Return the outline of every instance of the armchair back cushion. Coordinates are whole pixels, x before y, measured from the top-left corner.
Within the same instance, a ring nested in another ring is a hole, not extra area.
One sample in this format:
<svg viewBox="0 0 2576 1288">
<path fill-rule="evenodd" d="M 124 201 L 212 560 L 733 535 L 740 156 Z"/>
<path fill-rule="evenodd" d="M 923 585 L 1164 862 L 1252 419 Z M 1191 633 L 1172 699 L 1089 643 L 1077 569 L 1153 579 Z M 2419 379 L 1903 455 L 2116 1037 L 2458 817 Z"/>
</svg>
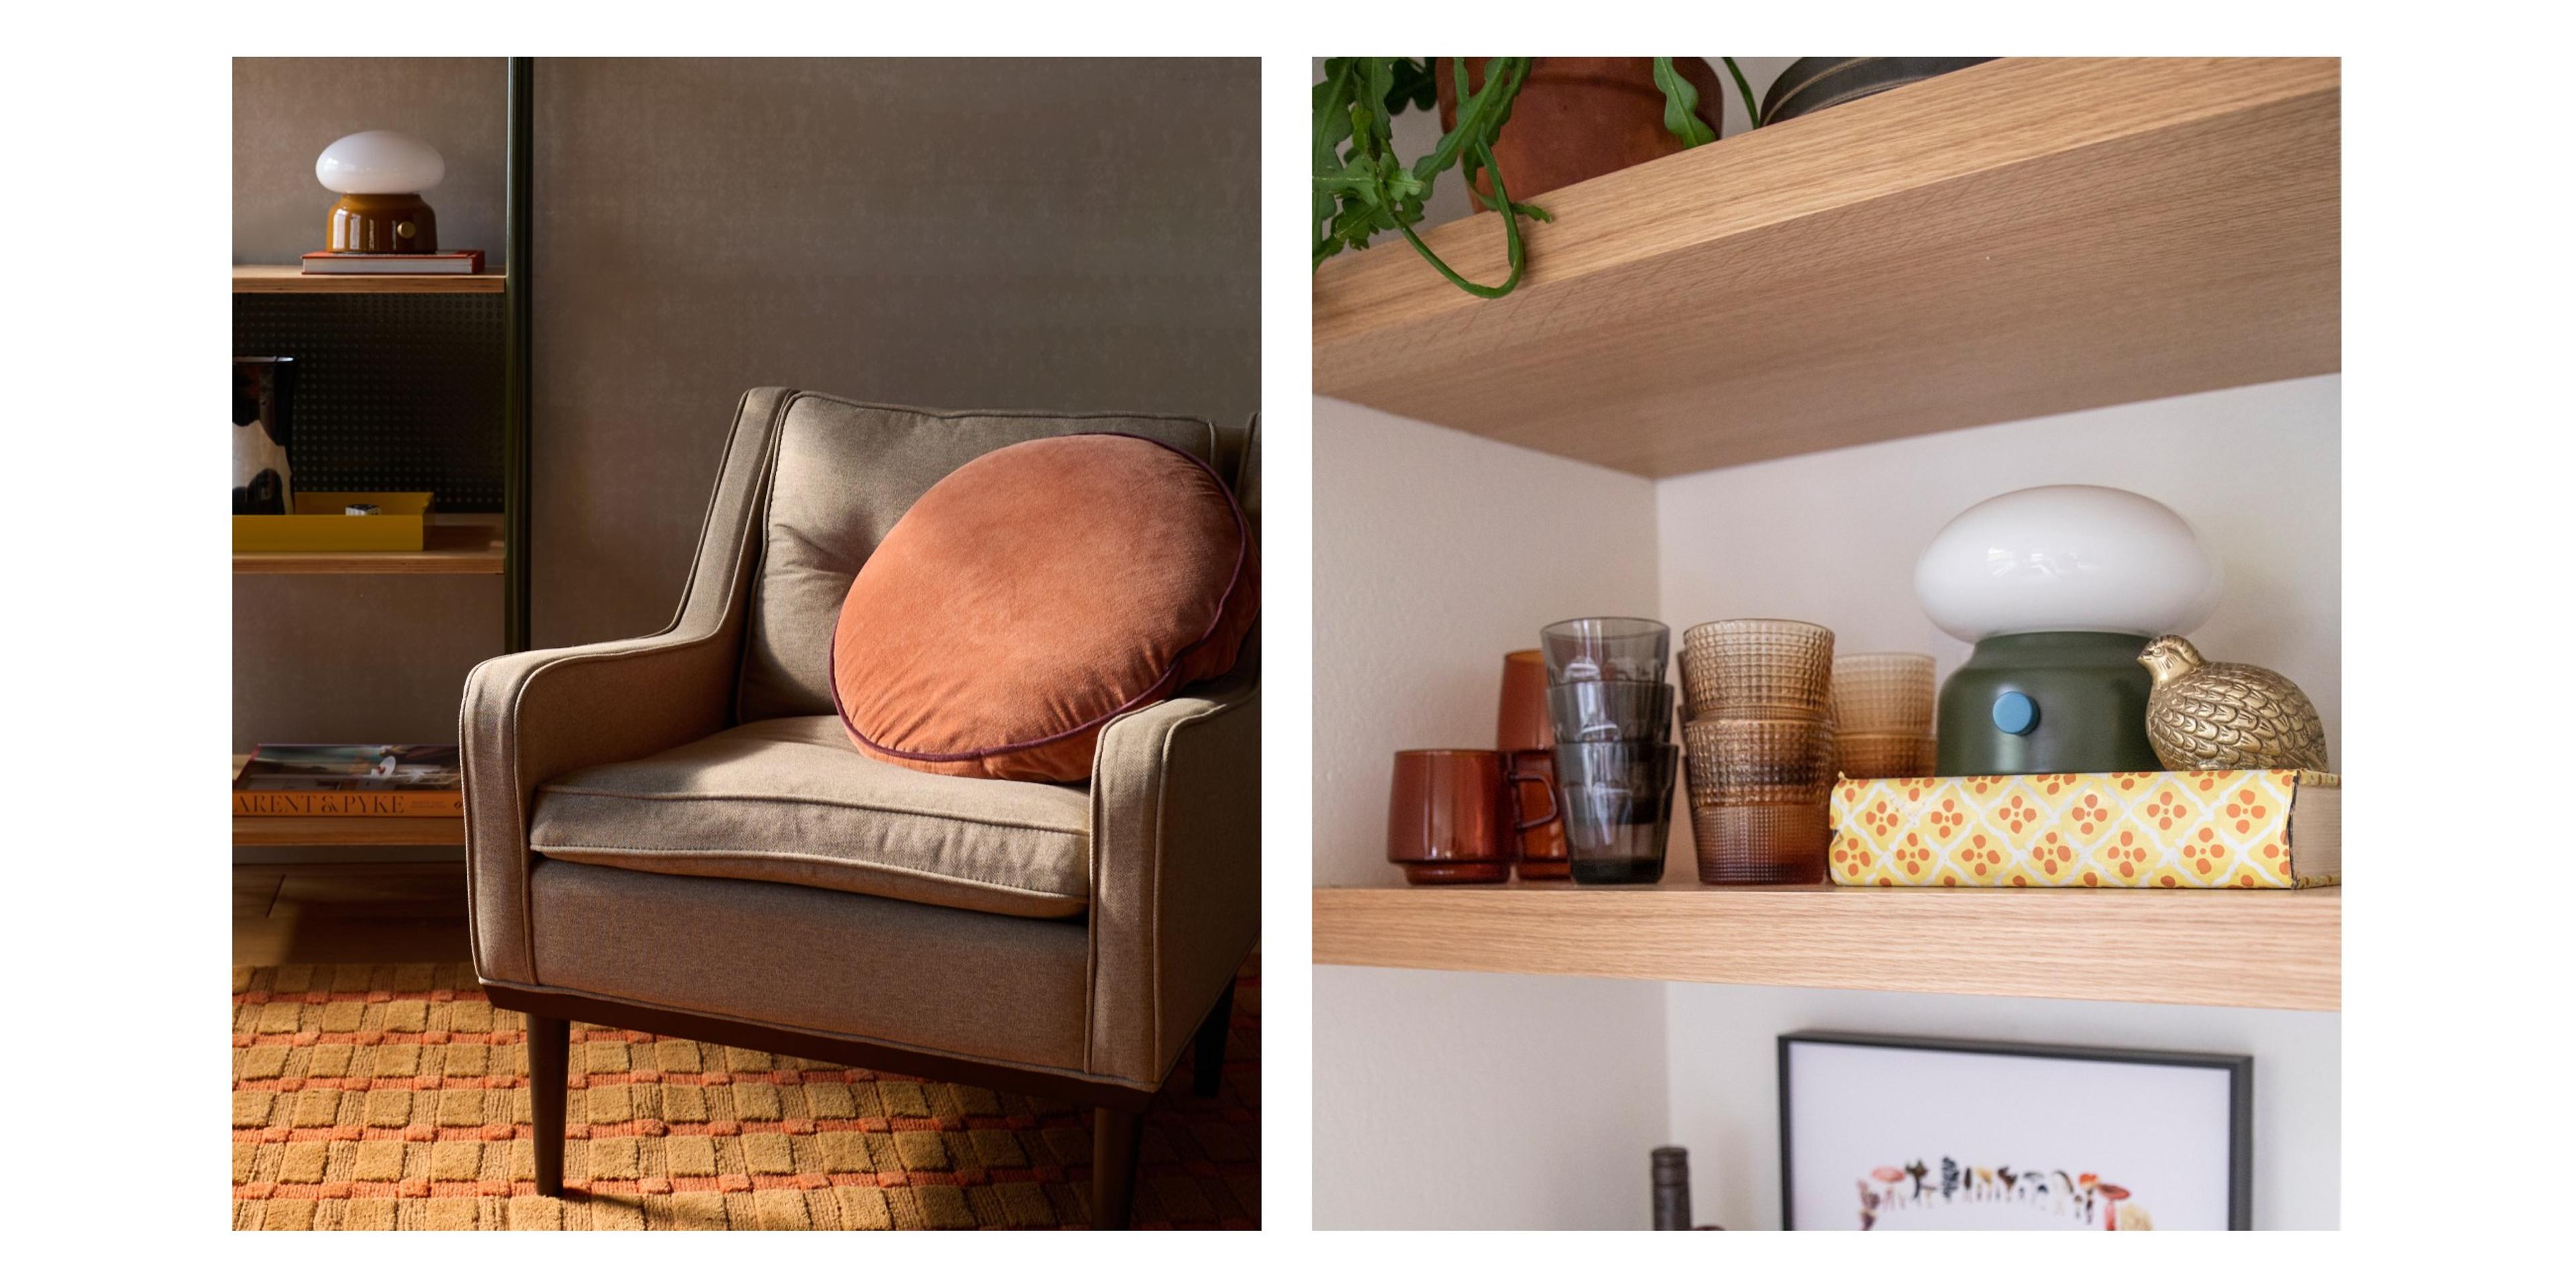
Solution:
<svg viewBox="0 0 2576 1288">
<path fill-rule="evenodd" d="M 789 716 L 831 716 L 835 711 L 828 643 L 855 575 L 895 525 L 926 491 L 969 461 L 1016 442 L 1059 435 L 1109 433 L 1133 435 L 1171 446 L 1221 468 L 1219 431 L 1207 421 L 1187 417 L 990 412 L 938 412 L 860 403 L 798 391 L 783 410 L 767 477 L 758 571 L 752 589 L 735 719 L 743 723 Z"/>
</svg>

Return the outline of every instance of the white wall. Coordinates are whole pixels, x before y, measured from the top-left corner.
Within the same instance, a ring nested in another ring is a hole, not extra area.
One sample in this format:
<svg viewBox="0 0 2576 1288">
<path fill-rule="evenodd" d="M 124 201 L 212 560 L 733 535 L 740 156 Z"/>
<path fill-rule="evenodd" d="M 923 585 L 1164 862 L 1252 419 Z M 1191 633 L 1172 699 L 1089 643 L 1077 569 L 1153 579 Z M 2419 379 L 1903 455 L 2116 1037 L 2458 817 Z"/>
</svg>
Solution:
<svg viewBox="0 0 2576 1288">
<path fill-rule="evenodd" d="M 1644 1229 L 1651 1221 L 1648 1151 L 1666 1142 L 1665 985 L 1653 982 L 1320 966 L 1314 968 L 1314 1223 L 1322 1229 Z"/>
<path fill-rule="evenodd" d="M 2123 486 L 2165 502 L 2191 522 L 2226 568 L 2227 588 L 2209 624 L 2191 635 L 2208 657 L 2273 666 L 2299 683 L 2317 703 L 2340 769 L 2341 643 L 2340 377 L 2328 376 L 2081 412 L 1791 458 L 1664 480 L 1657 485 L 1662 617 L 1676 628 L 1725 616 L 1787 616 L 1830 625 L 1842 651 L 1907 650 L 1934 654 L 1945 677 L 1972 649 L 1943 635 L 1921 614 L 1910 583 L 1916 554 L 1955 513 L 1997 492 L 2056 482 Z M 1694 1149 L 1694 1193 L 1707 1218 L 1734 1228 L 1775 1228 L 1779 1220 L 1774 1036 L 1801 1026 L 1975 1038 L 2252 1053 L 2256 1069 L 2256 1223 L 2263 1228 L 2335 1228 L 2339 1209 L 2340 1014 L 1692 985 L 1670 985 L 1668 1036 L 1674 1142 Z M 1672 866 L 1690 866 L 1687 811 L 1678 816 Z"/>
<path fill-rule="evenodd" d="M 2225 569 L 2225 594 L 2209 622 L 2190 636 L 2209 659 L 2269 665 L 2299 683 L 2317 703 L 2339 768 L 2341 697 L 2340 377 L 2323 376 L 2081 412 L 1800 456 L 1667 479 L 1656 484 L 1663 615 L 1674 628 L 1724 617 L 1781 616 L 1818 622 L 1836 631 L 1838 651 L 1906 650 L 1932 654 L 1944 678 L 1969 656 L 1972 646 L 1942 634 L 1921 611 L 1911 584 L 1916 557 L 1948 520 L 1977 501 L 2019 488 L 2063 482 L 2121 487 L 2163 501 L 2190 522 Z"/>
<path fill-rule="evenodd" d="M 1527 646 L 1537 624 L 1573 614 L 1642 611 L 1680 627 L 1723 616 L 1791 615 L 1832 625 L 1843 649 L 1932 652 L 1946 675 L 1970 650 L 1924 620 L 1910 588 L 1915 553 L 1959 509 L 2003 490 L 2054 482 L 2103 483 L 2153 495 L 2190 519 L 2227 567 L 2228 591 L 2196 641 L 2214 659 L 2261 662 L 2295 678 L 2319 704 L 2334 751 L 2340 751 L 2340 378 L 2320 377 L 1909 439 L 1649 483 L 1324 399 L 1316 403 L 1316 884 L 1392 883 L 1381 852 L 1387 754 L 1401 745 L 1489 745 L 1500 651 Z M 1317 1225 L 1624 1226 L 1644 1220 L 1644 1150 L 1665 1136 L 1692 1149 L 1700 1219 L 1751 1229 L 1778 1223 L 1774 1037 L 1800 1027 L 2252 1053 L 2257 1063 L 2255 1220 L 2266 1228 L 2333 1228 L 2339 1217 L 2340 1015 L 2272 1011 L 1321 968 L 1315 975 Z M 1535 1103 L 1535 1080 L 1591 1093 L 1549 1096 L 1550 1122 L 1501 1103 Z M 1547 541 L 1571 513 L 1594 522 L 1579 552 Z M 1633 1099 L 1651 1085 L 1668 1089 L 1665 1117 L 1640 1123 Z M 1424 1179 L 1433 1170 L 1477 1180 L 1474 1200 Z M 1675 872 L 1690 868 L 1686 817 L 1676 826 Z M 1662 1003 L 1653 1021 L 1637 1014 L 1640 991 Z M 1439 1086 L 1475 1087 L 1471 1096 L 1425 1094 Z"/>
<path fill-rule="evenodd" d="M 1384 860 L 1391 753 L 1404 747 L 1492 747 L 1502 654 L 1535 645 L 1541 624 L 1583 614 L 1653 614 L 1656 599 L 1654 489 L 1651 482 L 1332 400 L 1315 400 L 1314 880 L 1317 885 L 1401 885 L 1401 874 Z M 1649 1215 L 1644 1163 L 1666 1124 L 1663 986 L 1658 983 L 1316 967 L 1314 1090 L 1317 1225 L 1322 1227 L 1509 1228 L 1645 1226 Z"/>
<path fill-rule="evenodd" d="M 1557 458 L 1322 397 L 1315 401 L 1314 664 L 1315 880 L 1326 886 L 1402 884 L 1401 874 L 1385 861 L 1386 795 L 1393 751 L 1410 747 L 1493 747 L 1503 655 L 1537 646 L 1540 626 L 1577 615 L 1656 615 L 1655 486 L 1643 478 Z"/>
</svg>

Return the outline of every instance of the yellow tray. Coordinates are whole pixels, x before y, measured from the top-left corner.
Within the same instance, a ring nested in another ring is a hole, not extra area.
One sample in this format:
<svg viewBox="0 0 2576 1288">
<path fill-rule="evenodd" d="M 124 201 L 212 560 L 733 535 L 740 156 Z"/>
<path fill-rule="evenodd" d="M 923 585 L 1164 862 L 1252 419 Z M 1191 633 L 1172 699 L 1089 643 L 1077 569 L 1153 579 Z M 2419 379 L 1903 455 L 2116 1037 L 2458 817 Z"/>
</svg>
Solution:
<svg viewBox="0 0 2576 1288">
<path fill-rule="evenodd" d="M 294 515 L 233 515 L 233 549 L 237 552 L 312 551 L 423 551 L 434 494 L 426 492 L 297 492 Z M 349 504 L 375 504 L 380 514 L 351 516 L 342 511 Z"/>
</svg>

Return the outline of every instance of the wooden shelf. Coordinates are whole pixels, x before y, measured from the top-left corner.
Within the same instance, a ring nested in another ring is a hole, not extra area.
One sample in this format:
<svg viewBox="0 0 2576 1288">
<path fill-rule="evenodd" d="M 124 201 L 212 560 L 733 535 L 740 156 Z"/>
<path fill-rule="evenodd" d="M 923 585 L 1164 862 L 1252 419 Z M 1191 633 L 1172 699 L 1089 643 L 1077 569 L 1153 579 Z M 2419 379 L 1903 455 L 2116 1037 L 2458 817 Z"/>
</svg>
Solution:
<svg viewBox="0 0 2576 1288">
<path fill-rule="evenodd" d="M 382 574 L 499 575 L 504 569 L 504 537 L 498 516 L 437 516 L 427 534 L 425 550 L 417 551 L 360 551 L 234 552 L 233 571 L 237 574 Z"/>
<path fill-rule="evenodd" d="M 501 293 L 505 279 L 500 273 L 371 275 L 351 274 L 304 274 L 298 265 L 235 265 L 232 269 L 233 293 L 296 293 L 347 294 L 351 293 L 468 294 Z"/>
<path fill-rule="evenodd" d="M 1319 889 L 1314 892 L 1313 957 L 1319 963 L 1466 971 L 2334 1011 L 2340 1008 L 2340 891 L 1949 890 L 1818 887 L 1712 887 L 1671 880 L 1654 887 L 1538 885 Z"/>
<path fill-rule="evenodd" d="M 1535 199 L 1556 221 L 1528 227 L 1529 273 L 1513 296 L 1483 302 L 1449 286 L 1400 239 L 1326 262 L 1313 281 L 1315 391 L 1546 452 L 1655 478 L 1957 428 L 2340 370 L 2339 63 L 2331 59 L 2002 59 L 1570 186 Z M 1499 282 L 1506 273 L 1499 216 L 1485 213 L 1429 231 L 1426 242 L 1473 281 Z"/>
<path fill-rule="evenodd" d="M 233 816 L 233 846 L 238 847 L 265 846 L 460 846 L 465 843 L 462 817 L 337 817 L 247 817 Z M 236 776 L 250 757 L 238 753 L 231 757 L 231 773 Z"/>
<path fill-rule="evenodd" d="M 460 846 L 464 844 L 463 819 L 455 817 L 344 818 L 273 818 L 236 816 L 233 821 L 233 845 L 237 847 L 266 846 Z"/>
</svg>

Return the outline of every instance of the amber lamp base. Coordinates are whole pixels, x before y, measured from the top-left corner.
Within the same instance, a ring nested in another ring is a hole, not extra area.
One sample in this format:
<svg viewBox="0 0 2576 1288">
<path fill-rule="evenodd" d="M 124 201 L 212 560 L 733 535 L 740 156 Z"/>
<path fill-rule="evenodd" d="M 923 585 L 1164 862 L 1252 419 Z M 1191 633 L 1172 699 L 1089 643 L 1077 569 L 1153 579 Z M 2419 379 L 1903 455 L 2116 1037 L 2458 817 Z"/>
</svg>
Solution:
<svg viewBox="0 0 2576 1288">
<path fill-rule="evenodd" d="M 425 254 L 437 252 L 434 211 L 418 194 L 344 194 L 330 212 L 328 246 L 332 252 Z"/>
</svg>

